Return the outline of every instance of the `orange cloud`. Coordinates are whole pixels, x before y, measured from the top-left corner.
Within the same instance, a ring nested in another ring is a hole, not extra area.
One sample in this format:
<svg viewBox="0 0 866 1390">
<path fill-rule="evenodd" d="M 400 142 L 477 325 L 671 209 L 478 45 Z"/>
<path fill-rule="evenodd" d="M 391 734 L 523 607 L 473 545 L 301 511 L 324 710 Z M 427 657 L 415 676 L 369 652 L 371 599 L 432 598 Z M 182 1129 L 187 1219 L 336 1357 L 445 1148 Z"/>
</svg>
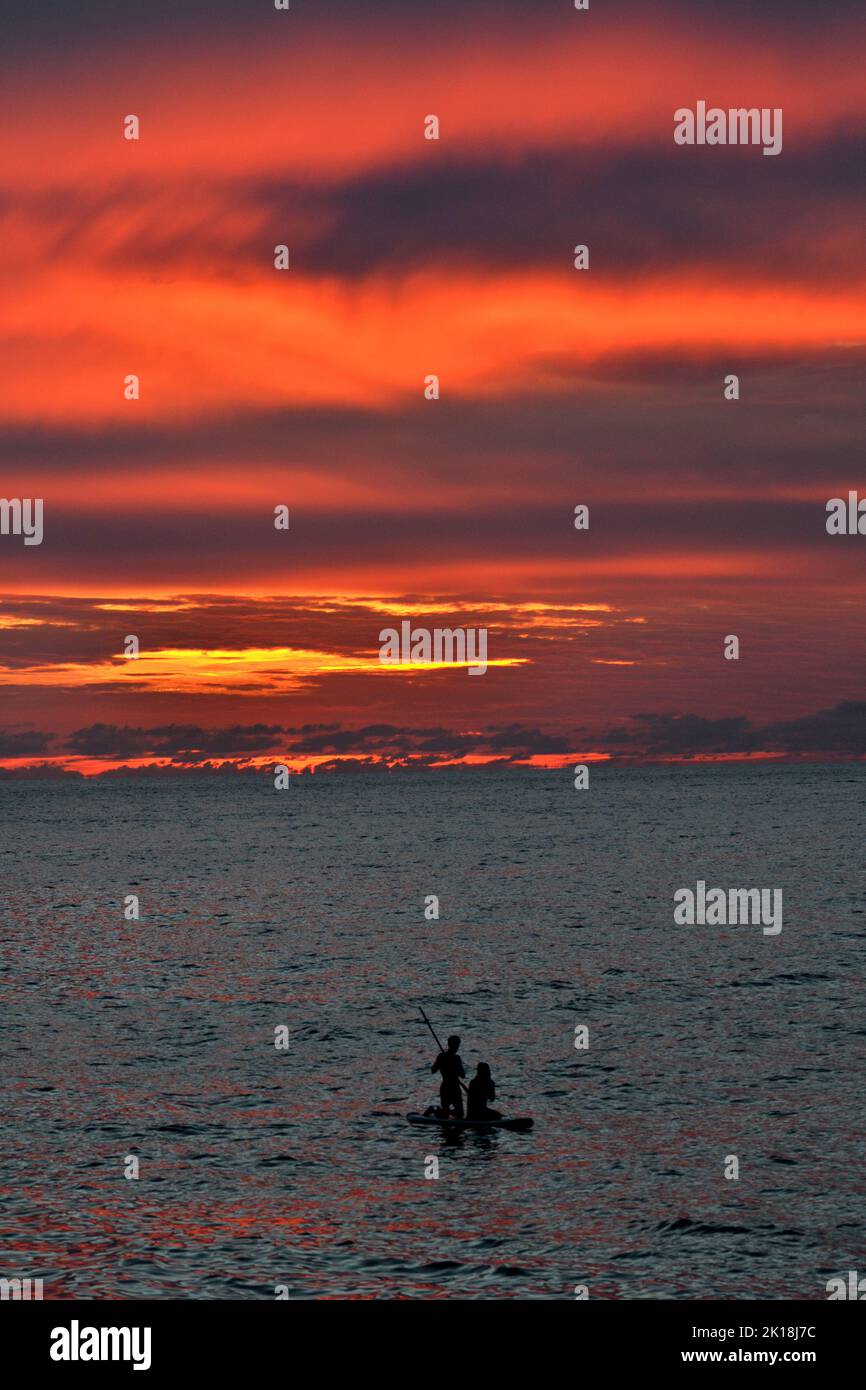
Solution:
<svg viewBox="0 0 866 1390">
<path fill-rule="evenodd" d="M 274 28 L 269 37 L 205 35 L 195 64 L 184 47 L 102 45 L 83 58 L 80 52 L 43 54 L 39 66 L 7 76 L 4 96 L 17 121 L 0 148 L 0 178 L 23 187 L 43 182 L 47 150 L 56 177 L 91 182 L 106 177 L 253 174 L 271 170 L 338 175 L 411 158 L 441 158 L 445 149 L 468 151 L 482 144 L 517 151 L 565 143 L 634 143 L 642 138 L 672 138 L 673 110 L 704 95 L 711 103 L 785 107 L 786 139 L 811 142 L 823 131 L 863 116 L 866 101 L 862 80 L 862 23 L 834 23 L 805 37 L 795 30 L 769 44 L 745 43 L 735 26 L 694 29 L 615 23 L 592 26 L 573 22 L 547 26 L 497 23 L 495 45 L 483 26 L 406 28 L 396 62 L 394 32 L 373 24 L 351 28 L 351 38 Z M 122 139 L 122 119 L 129 112 L 140 116 L 143 132 L 138 143 Z M 440 145 L 422 140 L 423 119 L 430 112 L 441 117 Z"/>
<path fill-rule="evenodd" d="M 142 650 L 137 658 L 118 657 L 89 663 L 59 662 L 47 666 L 36 664 L 25 669 L 0 667 L 0 684 L 29 685 L 55 685 L 67 687 L 97 686 L 128 681 L 139 692 L 170 691 L 174 694 L 236 694 L 254 696 L 292 691 L 316 678 L 351 673 L 377 676 L 399 674 L 417 675 L 473 665 L 469 661 L 380 664 L 378 652 L 365 656 L 350 656 L 340 653 L 274 646 L 265 648 L 217 649 L 173 648 Z M 504 657 L 487 659 L 487 667 L 525 665 L 528 658 Z"/>
<path fill-rule="evenodd" d="M 557 364 L 572 364 L 561 389 L 572 389 L 572 368 L 589 367 L 611 352 L 714 347 L 734 353 L 745 348 L 784 351 L 821 347 L 866 333 L 866 289 L 813 290 L 708 284 L 705 278 L 651 280 L 618 286 L 573 275 L 408 276 L 398 287 L 376 279 L 353 285 L 276 273 L 253 284 L 181 282 L 155 286 L 133 277 L 60 273 L 21 285 L 7 297 L 0 364 L 3 386 L 2 412 L 7 419 L 80 422 L 192 417 L 236 405 L 256 406 L 349 405 L 382 408 L 417 400 L 419 410 L 443 409 L 449 397 L 557 387 Z M 423 400 L 424 380 L 432 372 L 440 377 L 442 403 Z M 141 377 L 141 400 L 124 400 L 123 380 L 132 371 Z"/>
</svg>

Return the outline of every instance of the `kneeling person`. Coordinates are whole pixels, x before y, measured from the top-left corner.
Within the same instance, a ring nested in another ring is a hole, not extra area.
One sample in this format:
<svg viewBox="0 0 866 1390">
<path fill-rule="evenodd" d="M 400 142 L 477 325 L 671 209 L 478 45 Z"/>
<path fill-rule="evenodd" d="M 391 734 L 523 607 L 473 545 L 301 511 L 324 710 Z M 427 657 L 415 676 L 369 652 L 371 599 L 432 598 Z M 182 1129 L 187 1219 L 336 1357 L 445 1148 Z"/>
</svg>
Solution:
<svg viewBox="0 0 866 1390">
<path fill-rule="evenodd" d="M 501 1113 L 488 1107 L 488 1101 L 495 1100 L 495 1086 L 491 1077 L 489 1065 L 484 1063 L 478 1063 L 476 1074 L 470 1082 L 468 1088 L 467 1114 L 469 1119 L 484 1120 L 502 1119 Z"/>
</svg>

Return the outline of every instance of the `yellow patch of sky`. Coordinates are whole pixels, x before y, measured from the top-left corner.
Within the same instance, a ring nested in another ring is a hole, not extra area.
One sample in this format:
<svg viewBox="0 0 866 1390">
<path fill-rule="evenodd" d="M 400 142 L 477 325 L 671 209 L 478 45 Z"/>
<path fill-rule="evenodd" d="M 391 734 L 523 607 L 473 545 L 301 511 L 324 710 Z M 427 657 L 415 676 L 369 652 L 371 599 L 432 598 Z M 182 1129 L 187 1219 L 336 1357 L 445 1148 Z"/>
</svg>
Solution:
<svg viewBox="0 0 866 1390">
<path fill-rule="evenodd" d="M 86 686 L 130 682 L 140 688 L 186 693 L 219 691 L 229 694 L 258 694 L 262 690 L 290 690 L 318 676 L 340 674 L 384 675 L 391 673 L 415 674 L 475 664 L 471 662 L 448 662 L 380 663 L 377 653 L 354 655 L 291 647 L 254 647 L 233 649 L 165 648 L 141 651 L 137 659 L 120 655 L 92 663 L 43 663 L 24 668 L 0 667 L 0 684 L 70 686 Z M 526 665 L 526 658 L 497 658 L 486 661 L 488 666 Z"/>
</svg>

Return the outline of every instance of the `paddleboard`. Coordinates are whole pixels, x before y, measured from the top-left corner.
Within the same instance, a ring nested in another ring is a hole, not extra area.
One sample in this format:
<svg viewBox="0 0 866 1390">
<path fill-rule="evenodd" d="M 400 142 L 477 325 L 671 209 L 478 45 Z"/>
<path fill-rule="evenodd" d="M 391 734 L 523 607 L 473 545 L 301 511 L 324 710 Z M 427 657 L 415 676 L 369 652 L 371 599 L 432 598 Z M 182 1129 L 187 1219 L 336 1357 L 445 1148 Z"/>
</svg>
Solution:
<svg viewBox="0 0 866 1390">
<path fill-rule="evenodd" d="M 409 1123 L 423 1125 L 436 1125 L 453 1129 L 464 1129 L 484 1131 L 495 1129 L 503 1129 L 515 1131 L 526 1131 L 533 1127 L 533 1119 L 529 1117 L 504 1118 L 497 1120 L 478 1120 L 446 1118 L 412 1112 L 406 1116 Z"/>
</svg>

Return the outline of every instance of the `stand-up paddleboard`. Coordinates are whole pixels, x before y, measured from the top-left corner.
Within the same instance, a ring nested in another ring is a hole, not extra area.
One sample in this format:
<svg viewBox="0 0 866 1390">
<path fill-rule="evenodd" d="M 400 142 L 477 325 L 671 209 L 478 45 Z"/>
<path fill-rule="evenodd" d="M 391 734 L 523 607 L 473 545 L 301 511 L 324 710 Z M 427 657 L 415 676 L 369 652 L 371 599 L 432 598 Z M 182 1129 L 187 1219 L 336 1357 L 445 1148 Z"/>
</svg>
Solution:
<svg viewBox="0 0 866 1390">
<path fill-rule="evenodd" d="M 516 1131 L 526 1131 L 532 1128 L 534 1122 L 531 1117 L 504 1118 L 496 1120 L 478 1120 L 447 1118 L 412 1112 L 405 1117 L 410 1123 L 421 1125 L 435 1125 L 450 1129 L 465 1129 L 482 1132 L 497 1129 Z"/>
</svg>

